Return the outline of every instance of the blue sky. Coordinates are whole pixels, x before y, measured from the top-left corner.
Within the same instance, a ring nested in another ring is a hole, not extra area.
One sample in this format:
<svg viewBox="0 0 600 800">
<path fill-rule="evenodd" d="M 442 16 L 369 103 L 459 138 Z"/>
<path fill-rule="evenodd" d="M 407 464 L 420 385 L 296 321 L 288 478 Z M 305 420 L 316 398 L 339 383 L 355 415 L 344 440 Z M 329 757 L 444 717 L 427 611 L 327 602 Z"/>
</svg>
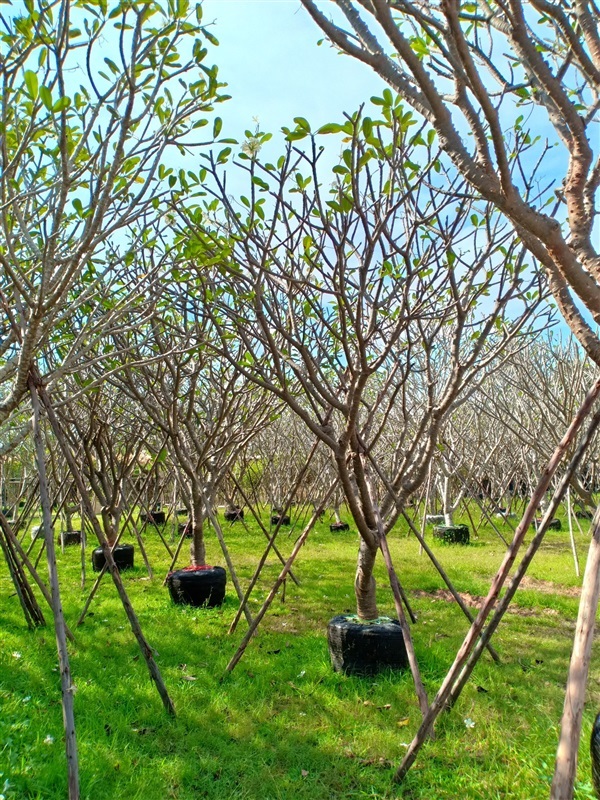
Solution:
<svg viewBox="0 0 600 800">
<path fill-rule="evenodd" d="M 297 0 L 203 0 L 204 23 L 216 23 L 209 28 L 220 41 L 220 47 L 211 50 L 209 59 L 218 64 L 221 79 L 228 83 L 232 100 L 218 108 L 225 124 L 223 134 L 242 138 L 246 129 L 254 129 L 253 117 L 258 117 L 262 131 L 278 132 L 283 125 L 293 127 L 294 116 L 304 116 L 315 128 L 329 121 L 340 121 L 344 111 L 351 112 L 375 94 L 380 94 L 385 85 L 372 71 L 350 58 L 339 55 L 325 42 L 319 47 L 317 43 L 323 36 Z"/>
</svg>

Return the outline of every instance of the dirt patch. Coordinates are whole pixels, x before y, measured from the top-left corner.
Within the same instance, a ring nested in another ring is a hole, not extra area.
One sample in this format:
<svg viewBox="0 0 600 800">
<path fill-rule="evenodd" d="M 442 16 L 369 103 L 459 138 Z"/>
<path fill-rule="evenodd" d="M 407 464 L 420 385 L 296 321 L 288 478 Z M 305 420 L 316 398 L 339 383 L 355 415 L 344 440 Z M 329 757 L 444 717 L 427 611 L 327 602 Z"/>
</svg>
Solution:
<svg viewBox="0 0 600 800">
<path fill-rule="evenodd" d="M 508 608 L 507 613 L 514 614 L 524 617 L 544 615 L 551 616 L 558 616 L 558 610 L 545 608 L 543 609 L 533 609 L 519 606 L 512 603 Z M 433 592 L 428 592 L 421 590 L 415 590 L 412 594 L 418 597 L 427 597 L 434 600 L 442 600 L 448 602 L 455 602 L 454 597 L 449 590 L 439 589 Z M 484 597 L 458 592 L 459 595 L 463 601 L 469 608 L 477 610 L 481 609 L 485 601 Z"/>
<path fill-rule="evenodd" d="M 567 587 L 556 584 L 550 581 L 539 580 L 526 576 L 520 582 L 519 589 L 529 589 L 539 591 L 546 594 L 552 594 L 560 596 L 579 597 L 581 591 L 580 587 Z"/>
</svg>

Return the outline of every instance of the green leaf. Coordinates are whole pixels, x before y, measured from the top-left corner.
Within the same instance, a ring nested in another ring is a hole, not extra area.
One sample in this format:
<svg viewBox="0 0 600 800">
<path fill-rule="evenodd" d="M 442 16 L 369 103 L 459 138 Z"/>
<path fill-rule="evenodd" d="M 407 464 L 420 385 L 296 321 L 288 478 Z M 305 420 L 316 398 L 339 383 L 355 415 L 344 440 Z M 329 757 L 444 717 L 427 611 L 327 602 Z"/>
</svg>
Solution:
<svg viewBox="0 0 600 800">
<path fill-rule="evenodd" d="M 343 130 L 343 126 L 339 124 L 335 123 L 329 123 L 318 129 L 317 134 L 329 134 L 338 133 Z"/>
<path fill-rule="evenodd" d="M 232 147 L 226 147 L 220 151 L 217 157 L 217 163 L 220 164 L 225 163 L 232 151 Z"/>
<path fill-rule="evenodd" d="M 54 104 L 52 108 L 52 112 L 59 112 L 66 109 L 70 106 L 70 97 L 64 96 L 58 99 Z"/>
<path fill-rule="evenodd" d="M 213 128 L 213 138 L 217 138 L 219 135 L 221 131 L 222 127 L 222 120 L 220 117 L 216 117 L 214 121 Z"/>
<path fill-rule="evenodd" d="M 39 96 L 47 110 L 52 111 L 53 104 L 51 91 L 45 86 L 41 86 L 39 89 Z"/>
<path fill-rule="evenodd" d="M 308 133 L 311 131 L 310 125 L 306 119 L 302 117 L 295 117 L 294 122 L 296 123 L 297 127 L 302 129 Z"/>
<path fill-rule="evenodd" d="M 38 95 L 38 81 L 37 74 L 30 70 L 26 70 L 24 74 L 25 83 L 29 94 L 33 100 L 37 99 Z"/>
</svg>

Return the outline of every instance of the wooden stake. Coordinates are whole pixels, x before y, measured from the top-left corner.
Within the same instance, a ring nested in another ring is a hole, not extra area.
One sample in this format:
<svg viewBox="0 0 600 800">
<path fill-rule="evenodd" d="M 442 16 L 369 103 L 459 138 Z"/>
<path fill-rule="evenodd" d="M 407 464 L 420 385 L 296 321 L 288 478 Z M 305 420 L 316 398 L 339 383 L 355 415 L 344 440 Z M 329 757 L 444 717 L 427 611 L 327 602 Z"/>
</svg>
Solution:
<svg viewBox="0 0 600 800">
<path fill-rule="evenodd" d="M 78 758 L 74 711 L 74 694 L 75 688 L 72 683 L 67 644 L 66 629 L 60 594 L 52 522 L 52 513 L 47 481 L 45 462 L 45 454 L 40 423 L 40 407 L 36 384 L 31 374 L 28 380 L 33 411 L 33 435 L 35 448 L 36 464 L 38 472 L 44 534 L 46 549 L 51 597 L 59 664 L 61 684 L 63 719 L 67 764 L 69 800 L 80 800 L 79 785 Z"/>
<path fill-rule="evenodd" d="M 48 417 L 54 433 L 66 459 L 84 505 L 86 513 L 102 548 L 106 563 L 122 603 L 133 633 L 139 645 L 151 678 L 155 685 L 165 708 L 171 716 L 175 716 L 175 709 L 153 655 L 153 651 L 144 636 L 138 619 L 125 589 L 122 579 L 103 531 L 94 513 L 93 506 L 77 464 L 63 433 L 59 422 L 53 410 L 50 398 L 43 386 L 38 386 L 37 391 L 47 412 Z"/>
<path fill-rule="evenodd" d="M 588 556 L 584 575 L 576 629 L 566 688 L 560 735 L 550 796 L 550 800 L 572 800 L 576 773 L 583 711 L 590 664 L 596 616 L 600 592 L 600 507 L 598 507 L 594 519 Z"/>
<path fill-rule="evenodd" d="M 435 721 L 446 705 L 453 687 L 482 633 L 486 621 L 497 601 L 500 592 L 509 574 L 521 545 L 553 476 L 584 421 L 590 413 L 600 393 L 600 378 L 594 384 L 572 421 L 567 431 L 556 448 L 541 477 L 515 533 L 513 540 L 493 581 L 485 601 L 463 642 L 436 696 L 430 706 L 429 711 L 409 747 L 402 763 L 396 773 L 395 779 L 398 783 L 403 779 L 415 760 L 418 753 L 426 740 Z"/>
</svg>

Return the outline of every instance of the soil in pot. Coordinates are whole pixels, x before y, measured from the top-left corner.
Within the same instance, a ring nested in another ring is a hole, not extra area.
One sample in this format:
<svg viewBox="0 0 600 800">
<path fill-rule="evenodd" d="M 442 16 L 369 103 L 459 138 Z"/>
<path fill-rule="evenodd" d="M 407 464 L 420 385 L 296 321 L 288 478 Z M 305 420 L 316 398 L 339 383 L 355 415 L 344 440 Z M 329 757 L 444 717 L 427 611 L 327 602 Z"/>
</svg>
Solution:
<svg viewBox="0 0 600 800">
<path fill-rule="evenodd" d="M 81 531 L 78 530 L 74 531 L 62 531 L 57 538 L 57 543 L 62 547 L 64 547 L 81 544 Z"/>
<path fill-rule="evenodd" d="M 448 544 L 469 544 L 470 540 L 470 536 L 469 527 L 463 523 L 459 525 L 447 526 L 435 526 L 433 530 L 434 537 Z"/>
<path fill-rule="evenodd" d="M 226 572 L 224 568 L 207 566 L 198 567 L 187 567 L 170 573 L 167 579 L 167 584 L 170 595 L 174 603 L 195 606 L 217 607 L 222 605 L 225 596 L 226 578 Z"/>
<path fill-rule="evenodd" d="M 362 621 L 355 615 L 338 615 L 328 622 L 328 641 L 331 660 L 334 671 L 352 675 L 370 676 L 386 669 L 405 670 L 408 666 L 408 659 L 403 636 L 399 622 L 384 616 L 372 621 Z"/>
<path fill-rule="evenodd" d="M 119 544 L 113 549 L 112 553 L 117 567 L 120 572 L 134 567 L 134 548 L 132 544 Z M 101 571 L 105 564 L 105 559 L 103 549 L 100 546 L 92 551 L 92 564 L 93 570 L 97 572 Z"/>
<path fill-rule="evenodd" d="M 340 532 L 349 530 L 349 524 L 345 522 L 337 522 L 330 524 L 330 532 Z"/>
</svg>

